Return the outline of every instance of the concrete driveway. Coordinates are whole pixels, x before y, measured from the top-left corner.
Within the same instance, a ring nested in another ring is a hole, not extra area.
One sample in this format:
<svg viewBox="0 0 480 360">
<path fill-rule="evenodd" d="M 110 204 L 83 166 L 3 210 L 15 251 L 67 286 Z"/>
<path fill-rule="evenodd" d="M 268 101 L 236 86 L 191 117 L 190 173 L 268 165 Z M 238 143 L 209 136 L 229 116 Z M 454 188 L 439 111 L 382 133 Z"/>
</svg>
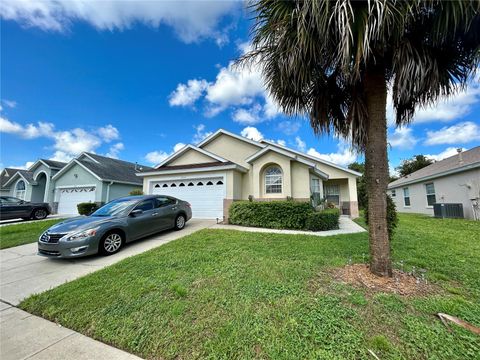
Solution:
<svg viewBox="0 0 480 360">
<path fill-rule="evenodd" d="M 189 234 L 201 229 L 210 227 L 215 224 L 215 220 L 207 220 L 191 219 L 182 231 L 168 231 L 128 244 L 117 254 L 107 257 L 95 256 L 73 260 L 51 259 L 42 257 L 37 255 L 37 244 L 33 243 L 6 249 L 0 251 L 0 301 L 16 306 L 25 298 L 33 294 L 42 292 L 110 265 L 130 256 L 138 254 Z"/>
</svg>

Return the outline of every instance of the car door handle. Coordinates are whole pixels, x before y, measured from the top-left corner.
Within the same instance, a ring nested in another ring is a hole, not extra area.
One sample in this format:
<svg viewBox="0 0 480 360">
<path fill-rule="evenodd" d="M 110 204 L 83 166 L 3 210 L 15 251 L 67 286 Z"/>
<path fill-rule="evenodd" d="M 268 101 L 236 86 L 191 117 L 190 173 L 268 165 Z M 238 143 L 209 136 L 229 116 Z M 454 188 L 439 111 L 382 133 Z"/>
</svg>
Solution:
<svg viewBox="0 0 480 360">
<path fill-rule="evenodd" d="M 178 208 L 176 207 L 172 207 L 172 210 L 176 210 Z"/>
<path fill-rule="evenodd" d="M 157 211 L 156 213 L 152 213 L 152 216 L 154 216 L 158 215 Z"/>
</svg>

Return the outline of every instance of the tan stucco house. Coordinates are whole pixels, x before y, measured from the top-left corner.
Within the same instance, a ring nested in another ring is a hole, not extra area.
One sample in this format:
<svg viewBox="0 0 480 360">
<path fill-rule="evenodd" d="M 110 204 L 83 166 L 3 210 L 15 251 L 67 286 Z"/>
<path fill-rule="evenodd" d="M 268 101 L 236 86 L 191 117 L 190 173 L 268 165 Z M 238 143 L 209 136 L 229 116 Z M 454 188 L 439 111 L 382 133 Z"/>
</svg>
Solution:
<svg viewBox="0 0 480 360">
<path fill-rule="evenodd" d="M 187 145 L 167 158 L 153 170 L 141 172 L 137 176 L 143 177 L 143 189 L 145 194 L 161 194 L 174 196 L 191 203 L 194 217 L 220 219 L 228 217 L 228 208 L 233 201 L 252 198 L 256 201 L 273 200 L 292 198 L 301 201 L 310 201 L 325 198 L 340 208 L 343 213 L 357 218 L 358 214 L 356 179 L 361 174 L 343 167 L 266 140 L 256 141 L 220 129 L 196 145 Z"/>
</svg>

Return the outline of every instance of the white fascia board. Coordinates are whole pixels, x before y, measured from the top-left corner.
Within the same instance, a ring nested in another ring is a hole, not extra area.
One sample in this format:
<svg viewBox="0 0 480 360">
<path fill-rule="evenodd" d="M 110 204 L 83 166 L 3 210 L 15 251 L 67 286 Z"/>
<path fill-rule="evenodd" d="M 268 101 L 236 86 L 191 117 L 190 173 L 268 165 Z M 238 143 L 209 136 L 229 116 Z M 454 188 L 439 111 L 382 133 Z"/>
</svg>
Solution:
<svg viewBox="0 0 480 360">
<path fill-rule="evenodd" d="M 157 169 L 173 160 L 181 155 L 188 150 L 192 150 L 197 151 L 220 162 L 227 162 L 229 161 L 221 157 L 206 150 L 200 148 L 191 144 L 188 144 L 179 150 L 168 157 L 155 167 Z"/>
<path fill-rule="evenodd" d="M 310 159 L 338 169 L 352 174 L 359 177 L 363 175 L 362 174 L 353 170 L 349 169 L 333 163 L 316 157 L 284 146 L 277 144 L 267 140 L 260 140 L 265 143 L 276 147 L 281 148 L 296 154 Z"/>
<path fill-rule="evenodd" d="M 53 176 L 52 179 L 55 180 L 58 178 L 65 172 L 74 165 L 76 164 L 78 165 L 88 172 L 97 179 L 101 181 L 104 181 L 99 176 L 89 169 L 79 161 L 76 159 L 72 159 L 69 163 Z"/>
<path fill-rule="evenodd" d="M 82 153 L 76 158 L 79 159 L 83 156 L 87 157 L 91 160 L 96 163 L 99 163 L 99 161 L 98 161 L 89 155 L 88 153 L 84 152 Z"/>
<path fill-rule="evenodd" d="M 313 168 L 312 171 L 315 174 L 319 176 L 325 180 L 328 180 L 329 179 L 329 175 L 323 172 L 317 168 Z"/>
<path fill-rule="evenodd" d="M 14 175 L 12 175 L 11 179 L 4 184 L 4 186 L 6 186 L 10 184 L 14 180 L 17 178 L 17 175 L 23 179 L 27 184 L 32 185 L 36 185 L 37 183 L 35 181 L 31 182 L 26 179 L 21 173 L 17 171 Z"/>
<path fill-rule="evenodd" d="M 246 159 L 246 162 L 250 163 L 250 162 L 255 160 L 264 155 L 266 152 L 271 151 L 278 153 L 291 159 L 292 160 L 297 161 L 306 165 L 310 167 L 315 167 L 315 163 L 306 160 L 298 157 L 297 155 L 289 151 L 290 150 L 276 148 L 270 145 L 268 145 L 268 146 L 250 156 L 250 157 Z"/>
<path fill-rule="evenodd" d="M 239 165 L 233 164 L 228 165 L 209 167 L 194 168 L 178 169 L 167 170 L 161 171 L 157 171 L 145 172 L 136 174 L 136 176 L 143 177 L 157 175 L 165 175 L 178 174 L 189 173 L 202 172 L 226 170 L 236 170 L 245 173 L 249 170 Z"/>
<path fill-rule="evenodd" d="M 207 144 L 212 141 L 220 135 L 223 134 L 230 136 L 237 139 L 251 144 L 257 146 L 261 148 L 265 147 L 265 145 L 257 141 L 250 139 L 244 137 L 239 135 L 235 134 L 223 129 L 219 129 L 214 133 L 209 136 L 196 145 L 198 146 L 196 147 L 201 147 Z"/>
<path fill-rule="evenodd" d="M 442 177 L 458 173 L 471 170 L 480 167 L 480 162 L 470 164 L 462 167 L 437 173 L 437 174 L 430 175 L 397 184 L 392 186 L 390 185 L 389 184 L 387 188 L 388 190 L 400 188 L 405 186 L 414 184 L 441 177 Z"/>
</svg>

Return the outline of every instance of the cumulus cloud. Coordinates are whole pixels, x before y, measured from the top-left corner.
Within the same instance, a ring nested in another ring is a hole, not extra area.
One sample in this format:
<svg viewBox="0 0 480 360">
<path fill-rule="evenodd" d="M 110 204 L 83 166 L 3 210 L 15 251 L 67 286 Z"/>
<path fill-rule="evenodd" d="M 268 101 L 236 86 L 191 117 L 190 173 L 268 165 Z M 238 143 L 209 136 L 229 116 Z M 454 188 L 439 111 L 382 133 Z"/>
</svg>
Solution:
<svg viewBox="0 0 480 360">
<path fill-rule="evenodd" d="M 298 136 L 296 136 L 295 139 L 295 143 L 298 150 L 302 152 L 305 152 L 306 148 L 306 143 Z"/>
<path fill-rule="evenodd" d="M 465 121 L 449 127 L 444 127 L 437 131 L 427 131 L 427 138 L 425 142 L 426 145 L 452 144 L 467 143 L 474 141 L 480 141 L 480 126 L 470 121 Z"/>
<path fill-rule="evenodd" d="M 120 142 L 110 146 L 108 153 L 105 155 L 108 157 L 114 158 L 118 158 L 119 156 L 119 152 L 123 150 L 124 150 L 125 147 L 123 143 Z"/>
<path fill-rule="evenodd" d="M 234 1 L 191 1 L 185 6 L 180 6 L 176 1 L 147 0 L 127 1 L 105 0 L 100 1 L 82 0 L 31 0 L 27 1 L 11 0 L 2 0 L 0 4 L 0 14 L 3 19 L 16 21 L 26 27 L 33 27 L 48 31 L 56 31 L 63 32 L 69 30 L 73 22 L 78 21 L 86 22 L 98 30 L 124 30 L 130 28 L 136 23 L 141 23 L 156 28 L 163 24 L 171 27 L 182 41 L 189 43 L 205 38 L 213 38 L 217 43 L 222 44 L 228 41 L 227 31 L 229 27 L 218 29 L 220 21 L 240 7 L 242 3 Z"/>
<path fill-rule="evenodd" d="M 287 121 L 283 121 L 278 124 L 277 128 L 285 134 L 288 135 L 292 135 L 296 133 L 297 133 L 301 126 L 300 122 L 296 121 L 285 120 Z"/>
<path fill-rule="evenodd" d="M 389 136 L 388 139 L 389 144 L 393 147 L 401 149 L 411 149 L 417 144 L 418 140 L 414 135 L 411 128 L 403 127 L 399 127 L 394 130 L 394 133 Z"/>
<path fill-rule="evenodd" d="M 183 143 L 178 143 L 173 146 L 173 151 L 169 152 L 163 151 L 154 151 L 150 152 L 145 155 L 145 159 L 149 164 L 153 165 L 157 165 L 159 164 L 174 153 L 178 151 L 186 145 Z"/>
<path fill-rule="evenodd" d="M 1 100 L 1 104 L 2 104 L 9 108 L 15 108 L 17 106 L 17 102 L 12 100 L 3 99 Z"/>
<path fill-rule="evenodd" d="M 433 154 L 435 155 L 429 154 L 425 155 L 425 157 L 432 159 L 436 161 L 439 161 L 452 156 L 456 155 L 458 152 L 456 147 L 449 147 L 445 149 L 445 150 L 438 154 Z M 463 148 L 462 147 L 462 151 L 464 151 L 467 149 Z"/>
<path fill-rule="evenodd" d="M 346 166 L 357 160 L 357 155 L 350 147 L 346 141 L 340 140 L 337 146 L 337 152 L 335 153 L 322 154 L 314 148 L 310 148 L 307 152 L 307 154 L 332 163 L 342 166 Z"/>
<path fill-rule="evenodd" d="M 195 143 L 198 143 L 205 139 L 207 137 L 211 135 L 213 133 L 210 131 L 206 131 L 206 127 L 204 124 L 200 124 L 196 126 L 194 126 L 195 132 L 195 133 L 192 140 L 194 144 Z"/>
<path fill-rule="evenodd" d="M 243 108 L 238 109 L 234 112 L 232 117 L 234 121 L 239 123 L 243 125 L 253 125 L 262 122 L 262 118 L 260 117 L 261 105 L 257 104 L 251 108 L 247 109 Z"/>
<path fill-rule="evenodd" d="M 110 124 L 90 131 L 80 128 L 76 128 L 68 130 L 56 130 L 54 124 L 45 122 L 31 123 L 24 125 L 11 121 L 4 117 L 0 117 L 0 133 L 7 133 L 15 135 L 25 139 L 46 138 L 53 140 L 53 148 L 55 152 L 51 159 L 59 161 L 68 161 L 83 152 L 93 152 L 103 144 L 119 139 L 120 136 L 118 130 Z M 119 151 L 123 150 L 123 145 L 116 144 L 111 148 L 118 157 Z"/>
<path fill-rule="evenodd" d="M 169 100 L 169 104 L 172 106 L 190 106 L 194 104 L 204 93 L 208 86 L 208 82 L 203 79 L 200 80 L 194 79 L 188 81 L 187 84 L 178 84 L 176 90 L 171 93 Z"/>
<path fill-rule="evenodd" d="M 256 128 L 251 126 L 247 126 L 249 127 L 245 127 L 241 132 L 241 134 L 242 136 L 252 140 L 258 141 L 264 138 L 262 133 Z"/>
</svg>

